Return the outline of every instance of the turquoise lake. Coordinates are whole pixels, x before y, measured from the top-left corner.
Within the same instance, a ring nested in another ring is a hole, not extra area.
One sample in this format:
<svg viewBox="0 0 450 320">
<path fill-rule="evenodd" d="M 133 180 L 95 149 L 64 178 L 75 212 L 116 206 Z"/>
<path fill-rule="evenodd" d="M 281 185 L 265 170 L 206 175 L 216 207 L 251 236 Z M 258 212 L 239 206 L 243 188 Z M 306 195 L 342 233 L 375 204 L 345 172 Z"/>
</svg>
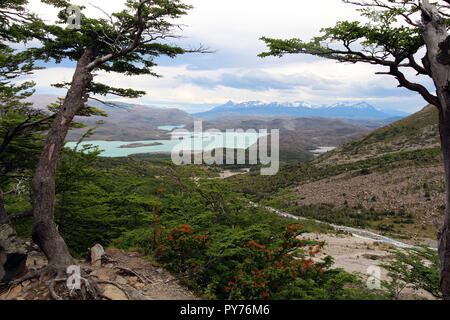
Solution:
<svg viewBox="0 0 450 320">
<path fill-rule="evenodd" d="M 158 126 L 157 128 L 161 130 L 167 131 L 171 131 L 175 129 L 182 128 L 186 127 L 184 126 L 186 125 L 167 125 L 165 126 Z"/>
<path fill-rule="evenodd" d="M 80 144 L 83 145 L 93 145 L 98 147 L 102 151 L 101 156 L 108 157 L 125 157 L 132 154 L 153 153 L 166 153 L 186 151 L 197 151 L 201 150 L 206 151 L 219 148 L 240 149 L 246 149 L 256 143 L 258 139 L 268 134 L 246 132 L 242 133 L 208 133 L 206 132 L 197 134 L 187 132 L 182 130 L 175 130 L 172 134 L 172 140 L 155 140 L 133 141 L 87 141 Z M 156 143 L 161 143 L 161 145 L 132 148 L 119 148 L 123 145 L 128 145 L 135 143 L 145 144 Z M 76 142 L 67 142 L 66 146 L 73 149 L 76 145 Z M 171 130 L 180 126 L 172 126 Z M 171 126 L 164 126 L 168 128 Z"/>
</svg>

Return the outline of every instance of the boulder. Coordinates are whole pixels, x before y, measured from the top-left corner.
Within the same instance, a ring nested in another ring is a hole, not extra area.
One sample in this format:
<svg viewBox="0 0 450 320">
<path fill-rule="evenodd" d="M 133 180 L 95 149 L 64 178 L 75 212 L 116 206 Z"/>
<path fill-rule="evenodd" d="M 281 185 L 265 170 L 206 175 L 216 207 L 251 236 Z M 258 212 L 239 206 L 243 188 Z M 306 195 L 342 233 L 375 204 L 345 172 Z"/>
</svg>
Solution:
<svg viewBox="0 0 450 320">
<path fill-rule="evenodd" d="M 124 292 L 115 286 L 113 285 L 107 284 L 104 288 L 104 290 L 103 295 L 107 297 L 112 300 L 128 300 L 128 298 Z"/>
<path fill-rule="evenodd" d="M 91 251 L 91 265 L 95 266 L 96 267 L 101 267 L 101 259 L 105 252 L 103 248 L 100 244 L 96 244 L 95 246 L 91 248 L 90 253 Z"/>
<path fill-rule="evenodd" d="M 94 276 L 102 281 L 110 281 L 115 279 L 115 271 L 111 269 L 105 268 L 100 268 L 95 270 L 89 275 Z"/>
<path fill-rule="evenodd" d="M 117 276 L 115 282 L 119 284 L 120 285 L 126 285 L 128 282 L 128 280 L 121 276 Z"/>
<path fill-rule="evenodd" d="M 145 296 L 139 292 L 139 291 L 134 288 L 131 288 L 127 290 L 128 294 L 129 295 L 131 300 L 152 300 L 149 297 Z"/>
<path fill-rule="evenodd" d="M 0 225 L 0 283 L 7 282 L 15 277 L 20 274 L 25 272 L 26 270 L 27 252 L 22 240 L 18 237 L 14 230 L 7 224 L 2 224 L 4 225 Z"/>
</svg>

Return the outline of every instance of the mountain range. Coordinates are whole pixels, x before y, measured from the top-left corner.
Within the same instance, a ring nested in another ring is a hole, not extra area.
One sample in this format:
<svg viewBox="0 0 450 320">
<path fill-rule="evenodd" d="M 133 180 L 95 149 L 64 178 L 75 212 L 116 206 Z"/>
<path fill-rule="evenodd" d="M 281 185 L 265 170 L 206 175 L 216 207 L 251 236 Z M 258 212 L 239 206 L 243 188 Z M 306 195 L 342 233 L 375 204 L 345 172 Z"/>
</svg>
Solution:
<svg viewBox="0 0 450 320">
<path fill-rule="evenodd" d="M 229 101 L 225 104 L 214 108 L 208 111 L 192 114 L 196 117 L 208 120 L 213 120 L 218 118 L 239 116 L 272 117 L 311 117 L 334 118 L 360 120 L 384 120 L 389 119 L 396 120 L 409 115 L 401 111 L 391 110 L 378 110 L 373 106 L 365 102 L 352 103 L 350 102 L 340 102 L 335 104 L 315 106 L 304 102 L 284 103 L 274 102 L 270 103 L 266 103 L 259 101 L 251 101 L 239 103 Z"/>
</svg>

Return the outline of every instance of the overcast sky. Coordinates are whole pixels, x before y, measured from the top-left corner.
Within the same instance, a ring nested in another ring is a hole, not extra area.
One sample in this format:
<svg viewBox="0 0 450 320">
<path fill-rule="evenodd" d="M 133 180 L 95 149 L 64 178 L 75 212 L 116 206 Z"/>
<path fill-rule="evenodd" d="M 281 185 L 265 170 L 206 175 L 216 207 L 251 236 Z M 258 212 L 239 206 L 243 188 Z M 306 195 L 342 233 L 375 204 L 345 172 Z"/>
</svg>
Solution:
<svg viewBox="0 0 450 320">
<path fill-rule="evenodd" d="M 185 0 L 195 7 L 179 22 L 186 26 L 180 34 L 186 37 L 176 43 L 188 47 L 195 47 L 201 44 L 217 52 L 210 54 L 187 54 L 174 59 L 158 58 L 155 71 L 164 77 L 158 79 L 146 76 L 128 77 L 117 74 L 99 74 L 96 80 L 112 85 L 147 91 L 147 95 L 139 99 L 132 99 L 134 103 L 174 107 L 190 112 L 205 110 L 232 100 L 238 102 L 253 100 L 288 102 L 305 101 L 314 104 L 325 104 L 340 101 L 366 101 L 380 109 L 395 109 L 413 113 L 427 104 L 416 94 L 398 87 L 393 77 L 376 75 L 378 67 L 360 64 L 340 64 L 335 62 L 303 55 L 288 56 L 281 58 L 260 58 L 256 55 L 265 50 L 264 43 L 258 40 L 261 36 L 280 38 L 298 37 L 307 40 L 319 33 L 320 28 L 334 25 L 338 20 L 358 20 L 359 15 L 355 8 L 338 0 L 305 1 L 299 0 Z M 71 80 L 74 64 L 65 62 L 59 65 L 51 64 L 31 77 L 37 84 L 37 92 L 43 94 L 64 94 L 62 90 L 50 87 L 52 83 Z M 56 11 L 42 4 L 37 0 L 31 0 L 30 8 L 47 20 L 55 19 Z M 91 1 L 109 12 L 120 9 L 125 0 Z M 102 15 L 100 11 L 91 6 L 88 1 L 74 1 L 73 3 L 87 5 L 89 15 Z"/>
</svg>

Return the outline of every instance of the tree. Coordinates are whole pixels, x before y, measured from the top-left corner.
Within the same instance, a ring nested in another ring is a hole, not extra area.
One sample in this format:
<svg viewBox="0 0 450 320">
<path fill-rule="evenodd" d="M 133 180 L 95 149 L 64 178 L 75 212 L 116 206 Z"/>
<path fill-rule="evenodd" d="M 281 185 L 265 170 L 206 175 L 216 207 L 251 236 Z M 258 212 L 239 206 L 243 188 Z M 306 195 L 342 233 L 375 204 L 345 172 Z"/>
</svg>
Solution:
<svg viewBox="0 0 450 320">
<path fill-rule="evenodd" d="M 410 288 L 414 290 L 423 290 L 429 293 L 434 297 L 438 299 L 442 299 L 442 294 L 439 285 L 439 258 L 437 252 L 427 247 L 423 247 L 419 249 L 410 249 L 402 251 L 397 249 L 391 251 L 395 255 L 395 259 L 379 265 L 388 271 L 388 276 L 392 281 L 383 281 L 383 286 L 388 290 L 389 294 L 392 299 L 398 299 L 401 292 L 406 288 Z"/>
<path fill-rule="evenodd" d="M 364 24 L 358 21 L 340 21 L 333 27 L 321 29 L 321 35 L 306 42 L 299 39 L 280 40 L 262 37 L 270 51 L 261 53 L 260 57 L 273 56 L 282 56 L 286 54 L 306 54 L 334 60 L 339 62 L 366 63 L 386 67 L 387 71 L 377 73 L 396 77 L 400 87 L 404 87 L 421 95 L 425 101 L 437 107 L 439 111 L 439 124 L 445 171 L 445 180 L 447 188 L 446 199 L 446 211 L 443 225 L 438 232 L 440 267 L 440 285 L 444 299 L 450 300 L 450 93 L 448 84 L 450 71 L 450 39 L 448 32 L 450 21 L 450 0 L 441 0 L 431 3 L 427 0 L 343 0 L 343 2 L 358 6 L 362 16 L 371 22 Z M 418 79 L 412 79 L 406 74 L 406 70 L 412 70 L 419 76 L 427 76 L 433 80 L 436 92 L 430 92 Z M 419 60 L 422 48 L 427 53 Z"/>
<path fill-rule="evenodd" d="M 4 200 L 4 194 L 15 192 L 15 188 L 4 192 L 4 188 L 9 186 L 12 178 L 19 178 L 20 186 L 23 186 L 23 180 L 26 180 L 29 171 L 35 167 L 44 142 L 43 131 L 47 130 L 54 116 L 41 110 L 33 109 L 25 99 L 32 95 L 34 83 L 29 81 L 17 85 L 12 81 L 19 77 L 32 73 L 36 68 L 31 50 L 18 51 L 12 48 L 11 44 L 25 42 L 34 38 L 39 32 L 34 29 L 34 22 L 38 19 L 25 8 L 27 0 L 8 0 L 2 2 L 2 8 L 0 8 L 0 223 L 6 222 L 13 218 L 32 214 L 28 212 L 12 216 L 7 216 Z"/>
<path fill-rule="evenodd" d="M 94 82 L 95 72 L 102 71 L 119 73 L 125 75 L 148 75 L 159 76 L 151 70 L 155 66 L 154 57 L 165 55 L 171 57 L 191 51 L 201 52 L 202 50 L 187 50 L 163 43 L 169 39 L 178 37 L 172 32 L 179 26 L 171 22 L 187 13 L 191 7 L 178 0 L 126 0 L 126 9 L 101 18 L 93 19 L 81 13 L 81 24 L 79 29 L 63 27 L 69 19 L 67 10 L 71 5 L 69 1 L 61 0 L 41 0 L 61 9 L 58 16 L 60 23 L 49 25 L 42 22 L 40 26 L 46 36 L 40 37 L 41 47 L 34 49 L 34 57 L 46 61 L 53 60 L 58 63 L 65 59 L 77 62 L 71 83 L 61 83 L 56 86 L 68 88 L 64 101 L 48 133 L 45 144 L 32 181 L 33 226 L 32 237 L 46 255 L 49 261 L 46 272 L 58 274 L 65 271 L 68 266 L 74 263 L 64 240 L 60 235 L 54 222 L 55 198 L 55 175 L 59 157 L 67 133 L 74 117 L 86 111 L 86 102 L 90 99 L 97 99 L 93 95 L 115 95 L 134 98 L 142 96 L 145 92 L 131 89 L 115 88 L 102 83 Z"/>
</svg>

